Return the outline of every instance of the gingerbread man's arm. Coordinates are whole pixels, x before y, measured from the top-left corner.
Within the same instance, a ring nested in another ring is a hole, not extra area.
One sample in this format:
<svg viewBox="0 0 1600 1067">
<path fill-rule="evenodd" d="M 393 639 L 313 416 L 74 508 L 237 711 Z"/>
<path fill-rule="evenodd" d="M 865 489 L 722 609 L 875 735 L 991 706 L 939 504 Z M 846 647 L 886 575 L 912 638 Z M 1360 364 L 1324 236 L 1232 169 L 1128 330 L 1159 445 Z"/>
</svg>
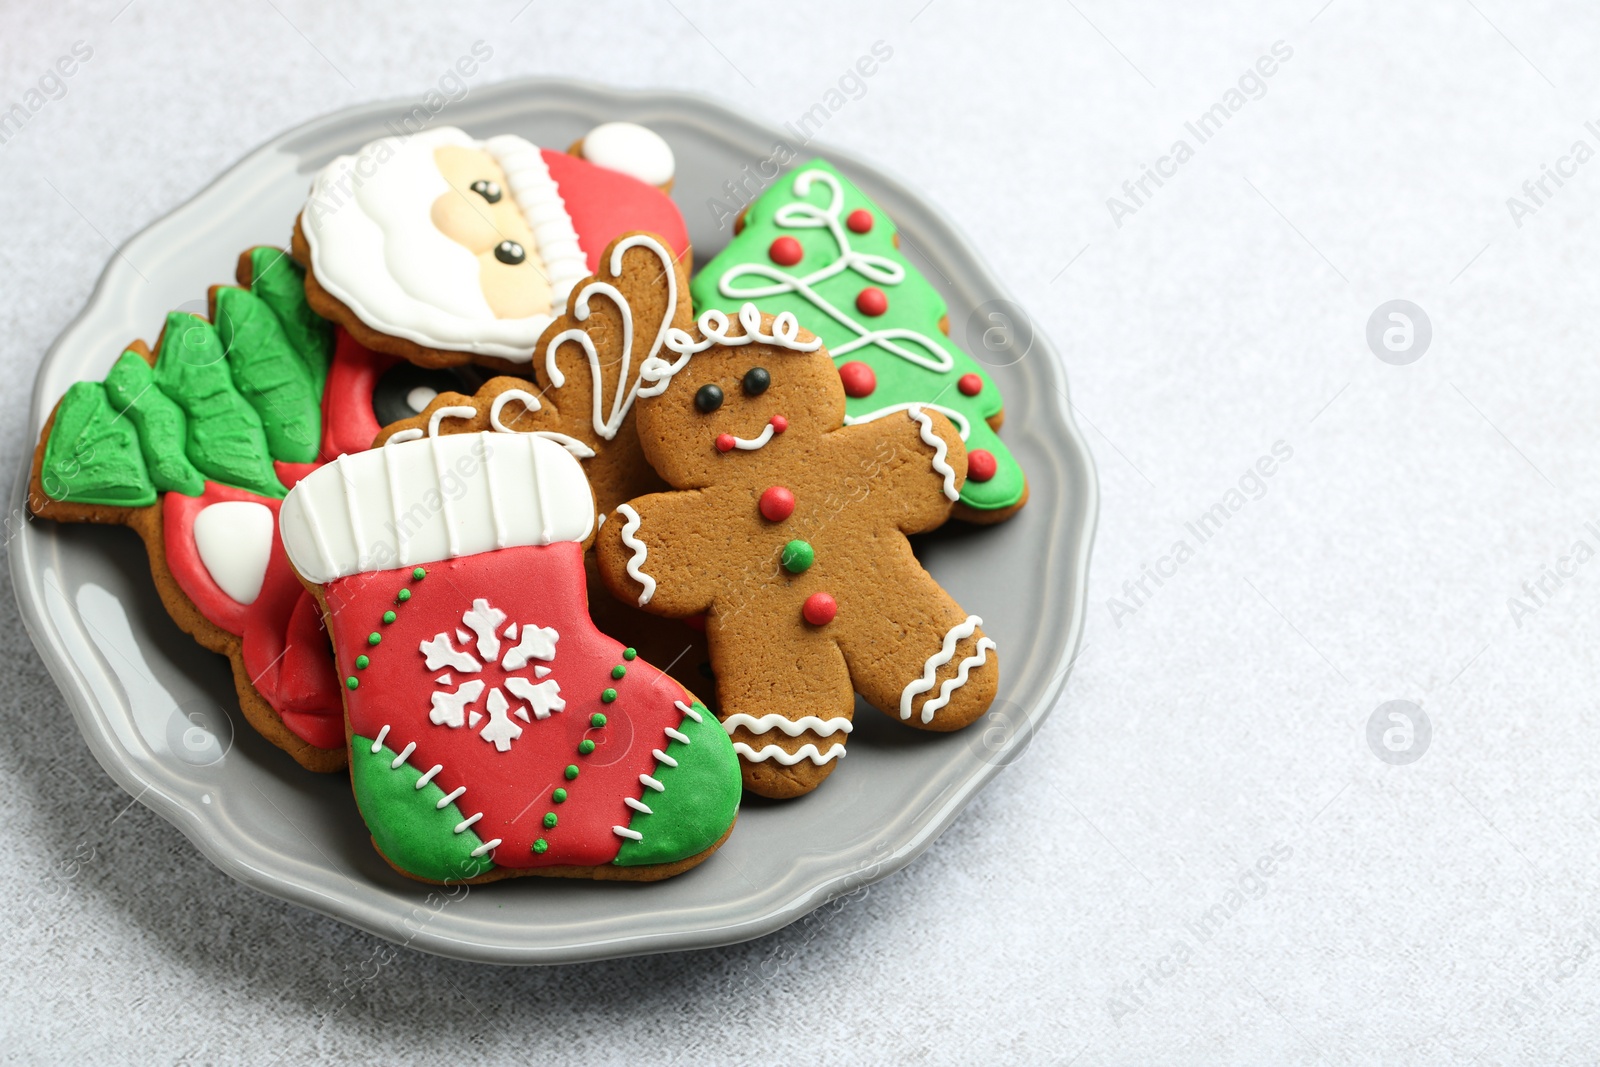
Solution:
<svg viewBox="0 0 1600 1067">
<path fill-rule="evenodd" d="M 946 521 L 965 481 L 967 464 L 965 447 L 954 424 L 944 415 L 934 410 L 895 411 L 873 421 L 844 428 L 828 435 L 838 450 L 832 460 L 838 469 L 852 472 L 844 480 L 846 485 L 858 483 L 866 488 L 870 508 L 887 515 L 901 532 L 909 534 L 932 530 Z"/>
<path fill-rule="evenodd" d="M 621 504 L 606 516 L 595 541 L 596 559 L 607 587 L 620 599 L 652 613 L 677 619 L 709 612 L 717 587 L 716 576 L 706 565 L 706 559 L 716 559 L 715 531 L 706 529 L 708 506 L 699 490 L 650 494 Z"/>
</svg>

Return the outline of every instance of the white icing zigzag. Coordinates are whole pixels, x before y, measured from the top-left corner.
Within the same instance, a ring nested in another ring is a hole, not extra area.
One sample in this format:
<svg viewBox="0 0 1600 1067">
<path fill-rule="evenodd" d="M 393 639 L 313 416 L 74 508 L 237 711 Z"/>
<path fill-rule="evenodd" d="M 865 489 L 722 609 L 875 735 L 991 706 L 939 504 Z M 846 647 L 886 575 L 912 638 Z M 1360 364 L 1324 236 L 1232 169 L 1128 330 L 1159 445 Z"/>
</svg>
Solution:
<svg viewBox="0 0 1600 1067">
<path fill-rule="evenodd" d="M 734 713 L 721 722 L 730 737 L 736 729 L 743 728 L 755 733 L 762 733 L 776 729 L 790 737 L 795 737 L 808 730 L 822 737 L 830 736 L 835 733 L 849 734 L 853 728 L 851 720 L 844 717 L 822 719 L 816 716 L 807 716 L 792 720 L 778 713 L 769 713 L 758 718 L 744 713 Z"/>
<path fill-rule="evenodd" d="M 692 356 L 715 345 L 736 346 L 761 343 L 804 353 L 815 352 L 821 347 L 821 339 L 814 337 L 808 341 L 799 340 L 799 323 L 791 312 L 783 312 L 774 318 L 770 335 L 761 330 L 761 311 L 752 303 L 746 303 L 737 314 L 744 334 L 729 335 L 730 319 L 720 309 L 708 309 L 696 320 L 702 339 L 697 341 L 686 331 L 674 327 L 666 331 L 665 346 L 680 354 L 674 363 L 653 355 L 641 365 L 640 379 L 653 384 L 639 387 L 639 397 L 658 397 L 670 384 L 672 377 L 682 370 Z"/>
<path fill-rule="evenodd" d="M 941 649 L 927 660 L 922 676 L 907 685 L 903 691 L 900 703 L 900 713 L 903 720 L 911 718 L 913 698 L 932 689 L 938 670 L 953 659 L 956 646 L 959 641 L 971 636 L 982 623 L 981 617 L 969 615 L 964 621 L 948 631 L 944 638 Z M 993 641 L 986 637 L 979 639 L 974 653 L 963 660 L 959 666 L 957 675 L 944 681 L 937 696 L 924 703 L 921 713 L 922 722 L 929 723 L 937 711 L 947 705 L 954 690 L 965 684 L 972 668 L 986 662 L 988 650 L 997 648 Z"/>
<path fill-rule="evenodd" d="M 636 536 L 642 521 L 636 510 L 626 503 L 616 507 L 616 512 L 622 514 L 626 520 L 622 528 L 621 539 L 625 547 L 629 548 L 632 554 L 627 564 L 627 573 L 643 587 L 637 602 L 641 607 L 648 603 L 653 596 L 656 586 L 656 580 L 641 569 L 647 557 L 647 548 L 643 541 Z"/>
<path fill-rule="evenodd" d="M 845 755 L 845 745 L 836 742 L 825 752 L 821 752 L 815 744 L 808 743 L 802 746 L 798 751 L 791 753 L 775 744 L 769 744 L 757 750 L 741 742 L 735 742 L 733 746 L 737 754 L 744 759 L 751 762 L 764 762 L 770 759 L 784 766 L 791 766 L 807 759 L 819 766 Z"/>
<path fill-rule="evenodd" d="M 923 411 L 920 405 L 913 404 L 906 409 L 911 419 L 919 424 L 919 436 L 922 442 L 934 448 L 932 463 L 933 470 L 943 476 L 943 493 L 952 502 L 959 500 L 959 492 L 955 484 L 955 471 L 947 461 L 948 444 L 934 431 L 932 418 Z"/>
</svg>

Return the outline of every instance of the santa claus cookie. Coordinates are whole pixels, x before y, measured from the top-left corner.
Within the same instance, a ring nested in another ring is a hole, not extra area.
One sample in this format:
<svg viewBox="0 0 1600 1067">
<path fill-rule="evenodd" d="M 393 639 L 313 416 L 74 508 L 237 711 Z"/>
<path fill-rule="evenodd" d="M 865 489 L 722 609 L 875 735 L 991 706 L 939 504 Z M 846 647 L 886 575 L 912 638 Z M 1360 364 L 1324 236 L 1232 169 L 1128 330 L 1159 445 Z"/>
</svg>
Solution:
<svg viewBox="0 0 1600 1067">
<path fill-rule="evenodd" d="M 324 418 L 333 349 L 333 327 L 306 307 L 299 270 L 280 250 L 261 248 L 246 254 L 240 265 L 240 286 L 211 289 L 210 320 L 185 312 L 170 313 L 153 352 L 141 340 L 130 343 L 102 381 L 79 381 L 59 400 L 35 448 L 28 505 L 34 514 L 59 521 L 126 524 L 143 538 L 158 591 L 172 618 L 204 647 L 229 657 L 242 712 L 251 726 L 310 770 L 332 771 L 344 765 L 340 694 L 315 603 L 295 578 L 275 534 L 278 510 L 287 488 L 322 461 L 319 445 L 331 420 Z"/>
<path fill-rule="evenodd" d="M 699 272 L 692 287 L 695 306 L 734 312 L 748 300 L 770 315 L 788 311 L 824 340 L 837 365 L 847 399 L 845 422 L 851 426 L 891 416 L 900 417 L 912 404 L 946 415 L 959 429 L 968 453 L 968 471 L 954 515 L 971 522 L 994 523 L 1013 515 L 1027 500 L 1027 485 L 1020 467 L 997 433 L 1003 418 L 1003 398 L 983 367 L 949 340 L 947 311 L 943 298 L 898 250 L 898 230 L 884 212 L 826 162 L 814 159 L 785 176 L 749 206 L 740 219 L 734 241 Z"/>
<path fill-rule="evenodd" d="M 395 435 L 382 448 L 343 457 L 301 480 L 283 503 L 280 525 L 289 560 L 322 602 L 344 688 L 351 775 L 356 800 L 381 854 L 402 873 L 432 882 L 483 881 L 522 874 L 647 881 L 675 874 L 704 860 L 724 840 L 736 817 L 740 784 L 737 757 L 717 720 L 683 687 L 595 628 L 588 614 L 582 557 L 597 522 L 594 501 L 578 460 L 560 443 L 539 435 L 491 432 L 436 437 L 441 408 L 429 430 Z"/>
<path fill-rule="evenodd" d="M 355 155 L 338 157 L 319 173 L 296 225 L 293 252 L 309 269 L 305 284 L 312 307 L 350 331 L 364 346 L 429 367 L 478 362 L 513 372 L 529 363 L 539 339 L 577 283 L 597 268 L 601 251 L 618 235 L 637 229 L 660 234 L 675 256 L 686 255 L 690 246 L 680 213 L 657 184 L 565 152 L 540 148 L 519 137 L 504 134 L 481 141 L 446 126 L 405 138 L 384 138 L 368 144 Z M 648 177 L 671 176 L 671 152 L 649 163 Z"/>
<path fill-rule="evenodd" d="M 947 519 L 965 477 L 967 453 L 955 428 L 941 413 L 916 406 L 861 425 L 845 426 L 845 393 L 826 350 L 786 312 L 775 319 L 746 304 L 733 324 L 720 310 L 703 313 L 693 331 L 672 330 L 664 343 L 669 352 L 646 363 L 637 406 L 638 431 L 646 458 L 674 489 L 619 504 L 601 530 L 596 548 L 603 576 L 615 594 L 671 618 L 704 615 L 723 722 L 741 758 L 745 787 L 768 797 L 792 797 L 813 789 L 835 768 L 851 729 L 855 693 L 910 727 L 940 731 L 959 729 L 982 715 L 995 695 L 999 670 L 993 642 L 917 562 L 905 535 L 932 529 Z"/>
<path fill-rule="evenodd" d="M 661 238 L 647 234 L 627 234 L 608 245 L 596 273 L 574 289 L 569 308 L 545 330 L 530 368 L 540 377 L 538 387 L 521 378 L 502 377 L 489 380 L 472 396 L 447 391 L 432 399 L 421 415 L 391 424 L 376 438 L 379 445 L 396 434 L 423 430 L 442 410 L 441 434 L 485 431 L 535 432 L 563 444 L 580 461 L 595 496 L 602 522 L 623 501 L 667 488 L 642 455 L 633 412 L 642 364 L 661 353 L 668 328 L 692 326 L 686 271 L 681 261 L 675 261 Z M 686 684 L 703 686 L 711 677 L 703 633 L 681 623 L 645 613 L 608 595 L 591 554 L 586 555 L 593 618 L 601 630 L 630 642 Z"/>
</svg>

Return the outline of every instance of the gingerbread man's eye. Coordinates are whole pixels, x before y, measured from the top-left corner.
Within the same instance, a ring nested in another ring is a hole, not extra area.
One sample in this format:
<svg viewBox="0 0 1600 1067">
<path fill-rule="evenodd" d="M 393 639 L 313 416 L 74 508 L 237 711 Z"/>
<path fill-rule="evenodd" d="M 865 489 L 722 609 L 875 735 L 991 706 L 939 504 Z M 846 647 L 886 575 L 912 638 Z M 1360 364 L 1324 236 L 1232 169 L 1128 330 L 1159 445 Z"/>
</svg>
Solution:
<svg viewBox="0 0 1600 1067">
<path fill-rule="evenodd" d="M 771 380 L 769 372 L 765 369 L 760 367 L 754 367 L 747 371 L 743 378 L 742 384 L 745 394 L 752 397 L 761 395 L 769 388 Z"/>
<path fill-rule="evenodd" d="M 508 265 L 517 265 L 525 262 L 526 254 L 523 246 L 514 241 L 506 240 L 497 245 L 494 250 L 494 255 L 499 261 Z"/>
<path fill-rule="evenodd" d="M 723 402 L 724 396 L 723 392 L 719 386 L 709 383 L 704 385 L 696 392 L 694 401 L 696 409 L 703 414 L 709 414 L 719 409 Z"/>
<path fill-rule="evenodd" d="M 479 180 L 472 183 L 470 188 L 491 204 L 498 203 L 502 198 L 502 190 L 498 183 L 486 180 Z"/>
</svg>

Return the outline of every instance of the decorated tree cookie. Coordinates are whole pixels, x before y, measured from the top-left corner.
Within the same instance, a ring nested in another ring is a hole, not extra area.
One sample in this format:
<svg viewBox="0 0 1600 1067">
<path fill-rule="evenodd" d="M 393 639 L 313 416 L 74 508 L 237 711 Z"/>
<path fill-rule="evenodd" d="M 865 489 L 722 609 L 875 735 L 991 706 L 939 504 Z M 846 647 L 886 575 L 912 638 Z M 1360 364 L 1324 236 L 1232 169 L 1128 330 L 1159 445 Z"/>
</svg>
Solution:
<svg viewBox="0 0 1600 1067">
<path fill-rule="evenodd" d="M 619 503 L 667 487 L 643 457 L 633 412 L 642 364 L 661 352 L 667 329 L 692 326 L 686 270 L 658 236 L 638 233 L 623 235 L 609 245 L 596 272 L 575 288 L 568 308 L 546 328 L 531 368 L 540 376 L 537 389 L 523 378 L 492 378 L 473 395 L 445 391 L 432 400 L 420 415 L 388 425 L 376 440 L 380 444 L 396 434 L 422 431 L 442 410 L 441 434 L 500 430 L 537 433 L 563 444 L 579 459 L 594 492 L 602 523 Z M 586 557 L 593 618 L 602 631 L 633 643 L 646 657 L 662 663 L 687 686 L 707 684 L 710 670 L 703 633 L 677 622 L 646 613 L 606 592 L 591 554 Z"/>
<path fill-rule="evenodd" d="M 702 861 L 725 839 L 737 814 L 740 780 L 737 760 L 724 729 L 686 689 L 593 625 L 588 613 L 582 554 L 596 527 L 595 503 L 579 461 L 557 440 L 531 433 L 489 432 L 436 436 L 450 409 L 440 408 L 426 427 L 392 435 L 383 447 L 343 457 L 300 480 L 284 502 L 280 527 L 290 561 L 322 601 L 345 691 L 352 787 L 377 849 L 401 873 L 432 882 L 483 881 L 520 874 L 647 880 L 675 874 Z"/>
<path fill-rule="evenodd" d="M 463 378 L 454 371 L 428 371 L 367 351 L 315 314 L 306 303 L 302 270 L 280 249 L 256 247 L 240 255 L 237 287 L 212 288 L 210 321 L 181 311 L 169 315 L 154 354 L 141 342 L 131 343 L 101 382 L 76 382 L 59 402 L 36 451 L 29 506 L 36 514 L 61 521 L 120 523 L 136 529 L 145 540 L 157 587 L 173 619 L 205 647 L 229 657 L 242 709 L 253 727 L 310 769 L 330 771 L 344 767 L 345 748 L 340 695 L 315 601 L 295 577 L 279 544 L 276 519 L 286 489 L 327 458 L 370 447 L 381 419 L 412 415 L 441 389 L 463 387 Z"/>
<path fill-rule="evenodd" d="M 533 145 L 519 136 L 502 135 L 479 141 L 450 126 L 371 142 L 354 155 L 338 157 L 319 173 L 295 227 L 293 253 L 309 269 L 305 287 L 312 307 L 343 327 L 368 348 L 431 367 L 479 362 L 513 374 L 528 366 L 541 335 L 584 275 L 597 271 L 601 253 L 616 236 L 639 229 L 657 233 L 676 256 L 690 250 L 682 217 L 659 185 L 670 184 L 674 159 L 661 138 L 630 124 L 607 124 L 579 144 L 602 161 Z"/>
<path fill-rule="evenodd" d="M 1009 517 L 1026 502 L 1027 486 L 1021 469 L 996 432 L 1002 420 L 1003 398 L 981 365 L 947 338 L 947 307 L 935 288 L 899 253 L 897 229 L 887 215 L 826 162 L 813 159 L 779 180 L 746 209 L 734 240 L 696 275 L 692 289 L 695 306 L 733 312 L 749 300 L 769 315 L 788 312 L 820 337 L 834 357 L 847 399 L 847 423 L 853 425 L 900 414 L 913 404 L 947 415 L 961 432 L 968 454 L 968 471 L 956 516 L 986 524 Z"/>
<path fill-rule="evenodd" d="M 847 428 L 843 387 L 825 348 L 786 312 L 773 319 L 747 304 L 734 322 L 715 308 L 701 315 L 693 331 L 671 330 L 664 354 L 647 361 L 636 408 L 643 454 L 673 489 L 619 504 L 599 532 L 597 552 L 603 578 L 615 593 L 649 611 L 676 618 L 704 615 L 723 724 L 741 757 L 746 787 L 769 797 L 792 797 L 814 788 L 836 765 L 851 731 L 855 692 L 898 721 L 920 729 L 946 731 L 966 726 L 985 711 L 995 695 L 999 663 L 978 617 L 967 614 L 919 564 L 906 537 L 942 524 L 956 501 L 968 466 L 965 448 L 953 424 L 937 411 L 917 406 Z"/>
</svg>

